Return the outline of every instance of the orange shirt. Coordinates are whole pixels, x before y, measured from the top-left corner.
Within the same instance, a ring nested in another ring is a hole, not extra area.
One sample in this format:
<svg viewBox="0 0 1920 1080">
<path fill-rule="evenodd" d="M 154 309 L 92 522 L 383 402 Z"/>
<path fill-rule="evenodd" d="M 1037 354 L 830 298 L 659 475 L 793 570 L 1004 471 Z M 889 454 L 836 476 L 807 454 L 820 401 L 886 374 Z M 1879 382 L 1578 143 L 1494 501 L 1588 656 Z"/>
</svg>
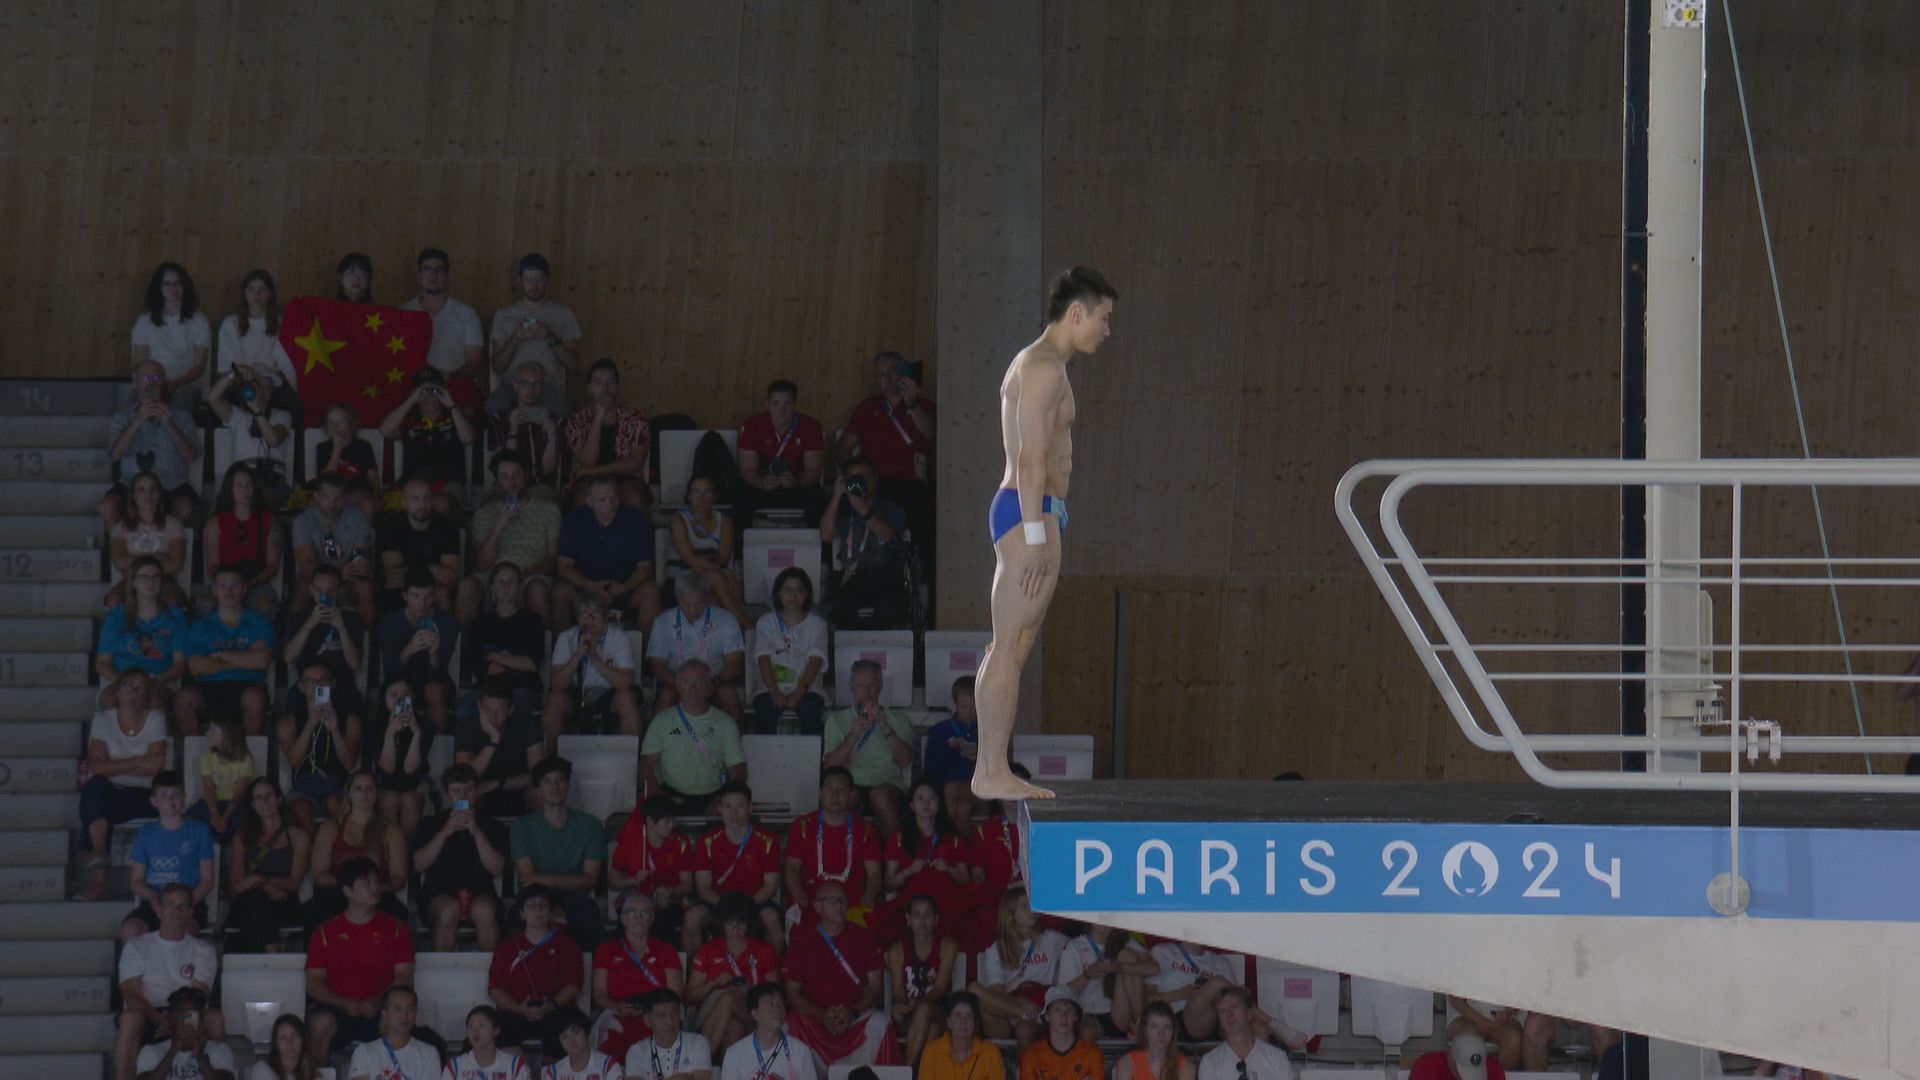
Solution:
<svg viewBox="0 0 1920 1080">
<path fill-rule="evenodd" d="M 1065 1054 L 1056 1053 L 1049 1039 L 1043 1038 L 1030 1045 L 1017 1061 L 1020 1080 L 1101 1080 L 1105 1071 L 1103 1055 L 1095 1044 L 1078 1038 Z"/>
</svg>

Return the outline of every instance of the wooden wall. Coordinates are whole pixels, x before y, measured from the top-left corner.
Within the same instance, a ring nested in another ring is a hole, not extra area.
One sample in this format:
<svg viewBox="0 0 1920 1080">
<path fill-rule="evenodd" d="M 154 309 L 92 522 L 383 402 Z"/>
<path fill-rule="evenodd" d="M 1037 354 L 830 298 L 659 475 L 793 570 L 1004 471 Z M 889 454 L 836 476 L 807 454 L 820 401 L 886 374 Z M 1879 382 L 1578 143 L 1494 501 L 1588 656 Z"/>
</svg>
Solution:
<svg viewBox="0 0 1920 1080">
<path fill-rule="evenodd" d="M 1121 290 L 1112 345 L 1078 366 L 1074 543 L 1046 642 L 1049 728 L 1110 734 L 1115 596 L 1125 595 L 1130 775 L 1257 777 L 1293 768 L 1316 778 L 1515 778 L 1511 762 L 1472 750 L 1445 711 L 1333 518 L 1333 485 L 1353 462 L 1385 456 L 1617 456 L 1621 29 L 1618 5 L 1216 4 L 1129 0 L 1048 6 L 1046 260 L 1050 269 L 1081 261 L 1105 270 Z M 1739 4 L 1738 24 L 1816 454 L 1910 453 L 1914 261 L 1905 242 L 1919 216 L 1912 51 L 1920 24 L 1908 6 L 1873 2 L 1818 15 L 1796 4 Z M 1716 28 L 1710 68 L 1706 331 L 1707 453 L 1798 455 L 1722 28 Z M 1431 553 L 1566 553 L 1576 541 L 1609 548 L 1618 510 L 1609 497 L 1543 499 L 1535 492 L 1436 502 L 1423 521 Z M 1470 614 L 1488 631 L 1610 641 L 1614 598 L 1596 590 L 1542 602 L 1495 595 Z M 1838 551 L 1911 552 L 1920 538 L 1920 504 L 1829 496 L 1829 527 Z M 1618 715 L 1611 690 L 1516 695 L 1532 730 L 1601 730 Z M 1747 634 L 1834 633 L 1824 590 L 1748 597 Z M 1785 555 L 1815 551 L 1808 499 L 1797 493 L 1749 508 L 1750 537 Z M 1853 729 L 1844 689 L 1747 699 L 1800 731 Z M 1920 641 L 1911 603 L 1848 595 L 1854 640 Z M 1903 731 L 1912 709 L 1874 686 L 1864 692 L 1868 730 Z M 1874 657 L 1862 669 L 1897 669 L 1906 658 Z"/>
<path fill-rule="evenodd" d="M 589 0 L 270 5 L 204 0 L 186 4 L 7 5 L 1 12 L 0 117 L 0 315 L 10 324 L 0 374 L 119 376 L 126 368 L 126 339 L 152 265 L 169 258 L 188 265 L 213 320 L 235 307 L 240 277 L 255 265 L 273 270 L 285 295 L 332 291 L 335 260 L 352 249 L 374 256 L 376 298 L 396 302 L 414 293 L 413 256 L 426 243 L 447 249 L 454 262 L 453 292 L 489 317 L 508 300 L 514 259 L 536 249 L 554 262 L 553 295 L 574 307 L 586 331 L 586 354 L 620 359 L 636 403 L 729 425 L 758 407 L 766 380 L 784 374 L 801 380 L 804 409 L 835 426 L 869 386 L 865 360 L 882 347 L 931 354 L 937 8 L 928 0 L 803 5 L 761 0 L 698 4 Z"/>
</svg>

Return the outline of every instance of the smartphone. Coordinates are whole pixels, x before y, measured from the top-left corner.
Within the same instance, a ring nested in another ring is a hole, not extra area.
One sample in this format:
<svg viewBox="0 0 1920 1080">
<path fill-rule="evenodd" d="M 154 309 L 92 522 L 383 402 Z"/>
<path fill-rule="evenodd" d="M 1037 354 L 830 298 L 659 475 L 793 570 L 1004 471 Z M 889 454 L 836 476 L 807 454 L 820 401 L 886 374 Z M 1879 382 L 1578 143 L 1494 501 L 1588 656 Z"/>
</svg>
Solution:
<svg viewBox="0 0 1920 1080">
<path fill-rule="evenodd" d="M 314 688 L 314 700 L 316 705 L 328 705 L 331 701 L 331 685 L 319 685 Z"/>
<path fill-rule="evenodd" d="M 457 812 L 465 812 L 470 810 L 470 801 L 464 800 L 457 800 L 454 804 L 454 810 Z"/>
<path fill-rule="evenodd" d="M 535 326 L 538 321 L 534 316 L 527 316 L 522 318 L 521 326 L 524 328 Z"/>
<path fill-rule="evenodd" d="M 317 604 L 320 606 L 330 606 L 333 602 L 333 597 L 331 593 L 321 593 L 317 598 Z"/>
<path fill-rule="evenodd" d="M 413 703 L 410 696 L 402 696 L 397 699 L 394 711 L 397 713 L 411 713 L 413 708 Z"/>
<path fill-rule="evenodd" d="M 182 1013 L 180 1023 L 180 1027 L 198 1029 L 201 1025 L 201 1012 L 197 1010 L 189 1010 Z"/>
</svg>

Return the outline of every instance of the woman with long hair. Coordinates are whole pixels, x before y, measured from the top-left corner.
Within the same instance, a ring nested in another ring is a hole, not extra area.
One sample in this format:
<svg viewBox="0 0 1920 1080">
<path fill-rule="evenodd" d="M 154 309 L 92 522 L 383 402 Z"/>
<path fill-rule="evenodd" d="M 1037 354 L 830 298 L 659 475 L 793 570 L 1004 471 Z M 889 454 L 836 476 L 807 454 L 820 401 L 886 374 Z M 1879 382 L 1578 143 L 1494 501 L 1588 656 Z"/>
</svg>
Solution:
<svg viewBox="0 0 1920 1080">
<path fill-rule="evenodd" d="M 1089 1041 L 1127 1038 L 1129 1030 L 1140 1015 L 1146 996 L 1144 978 L 1159 973 L 1160 965 L 1129 933 L 1103 924 L 1087 923 L 1080 934 L 1070 940 L 1064 950 L 1059 975 L 1062 984 L 1074 992 L 1081 1011 L 1081 1036 Z"/>
<path fill-rule="evenodd" d="M 735 554 L 735 530 L 732 520 L 716 506 L 716 487 L 712 477 L 698 474 L 689 480 L 686 492 L 687 505 L 668 520 L 674 554 L 669 559 L 669 569 L 683 566 L 699 571 L 707 582 L 712 602 L 732 614 L 743 627 L 747 622 L 740 580 L 733 570 Z"/>
<path fill-rule="evenodd" d="M 993 1038 L 1015 1037 L 1022 1051 L 1045 1032 L 1041 1017 L 1046 991 L 1055 984 L 1060 957 L 1068 941 L 1060 932 L 1042 929 L 1030 904 L 1025 886 L 1009 888 L 1001 897 L 998 907 L 995 943 L 980 953 L 977 964 L 977 979 L 968 989 L 980 999 L 986 1033 Z"/>
<path fill-rule="evenodd" d="M 134 321 L 131 336 L 131 358 L 134 369 L 150 359 L 161 365 L 165 379 L 163 394 L 174 407 L 191 411 L 202 399 L 201 381 L 207 372 L 211 340 L 209 322 L 199 310 L 198 296 L 191 277 L 179 263 L 163 262 L 151 273 L 145 295 L 146 310 Z"/>
<path fill-rule="evenodd" d="M 273 381 L 272 406 L 298 415 L 296 370 L 277 338 L 280 326 L 281 313 L 274 277 L 265 269 L 253 269 L 242 278 L 240 306 L 222 321 L 216 340 L 215 365 L 218 370 L 227 371 L 244 368 L 255 374 L 264 375 Z"/>
<path fill-rule="evenodd" d="M 886 949 L 886 964 L 895 989 L 891 1012 L 895 1029 L 906 1033 L 907 1061 L 916 1061 L 939 1022 L 937 1002 L 951 986 L 958 952 L 956 942 L 939 932 L 940 911 L 931 895 L 915 894 L 908 898 L 905 919 L 908 932 Z"/>
<path fill-rule="evenodd" d="M 372 771 L 362 768 L 351 774 L 346 787 L 345 813 L 320 825 L 313 842 L 312 869 L 315 890 L 306 910 L 309 931 L 346 908 L 346 901 L 335 874 L 336 868 L 351 860 L 365 857 L 380 867 L 383 893 L 377 908 L 403 920 L 410 918 L 405 905 L 394 895 L 406 885 L 410 865 L 404 837 L 399 826 L 380 813 L 378 783 Z"/>
<path fill-rule="evenodd" d="M 766 942 L 758 906 L 747 893 L 730 892 L 720 897 L 715 917 L 723 932 L 704 943 L 694 955 L 685 997 L 691 1018 L 711 1046 L 727 1047 L 744 1037 L 752 1022 L 746 1007 L 746 992 L 758 983 L 776 979 L 781 969 L 780 958 L 772 946 Z"/>
<path fill-rule="evenodd" d="M 771 592 L 771 607 L 756 623 L 753 663 L 759 672 L 762 689 L 753 700 L 752 734 L 774 734 L 779 716 L 789 708 L 796 713 L 800 734 L 823 734 L 825 698 L 818 689 L 818 680 L 828 660 L 829 627 L 825 619 L 814 610 L 814 585 L 804 569 L 788 566 L 775 577 Z"/>
<path fill-rule="evenodd" d="M 186 595 L 177 578 L 188 558 L 186 527 L 167 511 L 165 493 L 157 475 L 144 470 L 135 474 L 128 483 L 121 515 L 112 525 L 109 535 L 109 554 L 115 570 L 121 578 L 108 592 L 105 603 L 110 608 L 126 602 L 127 578 L 135 558 L 150 555 L 158 561 L 164 575 L 161 596 L 166 605 L 177 608 L 185 606 Z"/>
<path fill-rule="evenodd" d="M 317 1080 L 318 1073 L 309 1053 L 307 1043 L 307 1031 L 305 1021 L 295 1013 L 285 1013 L 276 1018 L 273 1025 L 270 1046 L 266 1055 L 251 1066 L 246 1080 Z"/>
<path fill-rule="evenodd" d="M 165 713 L 172 713 L 173 690 L 186 671 L 184 650 L 188 626 L 183 613 L 163 600 L 167 580 L 162 562 L 153 555 L 140 555 L 129 563 L 126 582 L 131 586 L 122 603 L 110 609 L 102 619 L 94 665 L 102 686 L 97 707 L 108 708 L 117 700 L 117 683 L 128 671 L 141 671 L 153 681 L 148 703 Z M 183 719 L 183 727 L 189 719 L 194 732 L 198 732 L 198 716 Z"/>
<path fill-rule="evenodd" d="M 284 797 L 277 781 L 260 775 L 247 784 L 242 820 L 227 866 L 227 887 L 232 896 L 226 926 L 237 933 L 237 952 L 281 952 L 279 937 L 283 929 L 302 926 L 302 906 L 297 892 L 310 867 L 311 840 L 307 832 L 284 815 Z"/>
<path fill-rule="evenodd" d="M 152 813 L 150 790 L 156 775 L 166 767 L 171 742 L 164 713 L 150 705 L 148 674 L 136 668 L 126 671 L 116 683 L 114 705 L 96 714 L 88 731 L 87 765 L 92 776 L 80 789 L 79 818 L 87 839 L 88 861 L 79 899 L 102 900 L 107 898 L 105 874 L 110 853 L 111 827 Z"/>
<path fill-rule="evenodd" d="M 913 785 L 907 800 L 910 812 L 903 816 L 899 827 L 885 844 L 883 866 L 885 888 L 893 898 L 881 904 L 869 915 L 868 925 L 884 943 L 898 941 L 905 932 L 908 904 L 917 894 L 932 898 L 939 912 L 959 925 L 964 923 L 981 892 L 971 884 L 971 844 L 959 835 L 937 786 L 924 778 Z"/>
<path fill-rule="evenodd" d="M 1145 1006 L 1138 1025 L 1137 1046 L 1117 1062 L 1113 1071 L 1113 1080 L 1196 1080 L 1196 1064 L 1180 1052 L 1175 1042 L 1177 1030 L 1174 1012 L 1167 1003 L 1155 1001 Z"/>
<path fill-rule="evenodd" d="M 201 791 L 198 798 L 188 810 L 188 815 L 208 825 L 217 840 L 224 843 L 232 839 L 239 823 L 245 816 L 245 808 L 240 804 L 247 786 L 258 774 L 260 763 L 255 762 L 248 746 L 243 724 L 238 717 L 217 715 L 209 718 L 206 725 L 208 745 L 199 760 Z"/>
<path fill-rule="evenodd" d="M 946 1031 L 926 1045 L 918 1060 L 917 1080 L 1005 1080 L 1005 1066 L 1000 1050 L 984 1036 L 984 1013 L 981 1000 L 972 992 L 960 991 L 948 994 L 939 1001 L 939 1008 L 945 1012 Z"/>
<path fill-rule="evenodd" d="M 252 469 L 244 463 L 235 463 L 225 474 L 216 501 L 215 510 L 203 530 L 202 544 L 206 577 L 210 582 L 221 565 L 238 565 L 247 578 L 246 606 L 271 619 L 279 600 L 272 587 L 280 574 L 284 550 L 275 517 L 268 508 Z"/>
</svg>

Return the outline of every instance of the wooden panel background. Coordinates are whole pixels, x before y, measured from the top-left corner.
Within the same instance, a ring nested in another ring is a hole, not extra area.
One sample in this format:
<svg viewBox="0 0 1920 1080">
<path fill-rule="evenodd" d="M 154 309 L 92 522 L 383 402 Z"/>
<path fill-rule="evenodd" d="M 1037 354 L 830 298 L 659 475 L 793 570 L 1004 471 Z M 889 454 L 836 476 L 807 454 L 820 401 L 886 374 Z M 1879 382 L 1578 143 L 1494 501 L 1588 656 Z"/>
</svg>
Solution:
<svg viewBox="0 0 1920 1080">
<path fill-rule="evenodd" d="M 1047 638 L 1048 727 L 1112 737 L 1114 603 L 1125 595 L 1130 775 L 1264 777 L 1292 768 L 1315 778 L 1516 779 L 1511 760 L 1475 752 L 1457 730 L 1335 522 L 1331 495 L 1342 471 L 1368 457 L 1617 456 L 1621 34 L 1618 5 L 1225 4 L 1054 2 L 1048 6 L 1046 264 L 1100 266 L 1122 291 L 1113 343 L 1077 368 L 1075 539 Z M 1816 454 L 1910 454 L 1916 260 L 1904 242 L 1918 223 L 1913 8 L 1888 1 L 1823 9 L 1751 1 L 1736 6 L 1744 61 Z M 1706 259 L 1706 447 L 1710 456 L 1799 455 L 1722 26 L 1711 41 Z M 1613 499 L 1508 492 L 1409 503 L 1415 536 L 1429 553 L 1533 554 L 1612 551 L 1617 509 Z M 1496 593 L 1467 606 L 1462 619 L 1483 639 L 1613 640 L 1615 611 L 1606 589 L 1547 598 Z M 1837 551 L 1908 554 L 1920 547 L 1920 500 L 1828 494 L 1828 527 Z M 1747 638 L 1838 640 L 1824 589 L 1748 593 Z M 1531 731 L 1605 730 L 1618 716 L 1611 688 L 1509 694 Z M 1808 497 L 1794 492 L 1750 501 L 1747 539 L 1777 554 L 1817 554 Z M 1750 691 L 1748 712 L 1784 719 L 1794 731 L 1852 731 L 1855 719 L 1844 688 L 1784 694 Z M 1910 600 L 1844 596 L 1853 640 L 1920 641 Z M 1867 730 L 1905 733 L 1914 712 L 1884 687 L 1862 688 Z M 1861 657 L 1862 671 L 1898 670 L 1906 657 Z"/>
<path fill-rule="evenodd" d="M 0 374 L 119 376 L 148 271 L 165 258 L 189 267 L 213 322 L 236 306 L 240 276 L 257 265 L 275 272 L 283 296 L 334 289 L 332 266 L 349 249 L 373 255 L 376 298 L 394 303 L 414 293 L 413 256 L 423 244 L 446 248 L 454 262 L 452 293 L 490 316 L 512 297 L 510 275 L 519 253 L 539 249 L 554 263 L 553 293 L 581 316 L 589 359 L 611 355 L 625 366 L 629 397 L 651 411 L 683 411 L 724 426 L 758 408 L 766 380 L 784 374 L 802 382 L 803 409 L 836 426 L 869 385 L 865 360 L 882 347 L 931 356 L 937 7 L 929 0 L 799 5 L 770 0 L 694 4 L 602 0 L 375 3 L 363 0 L 300 7 L 201 0 L 183 5 L 9 5 L 0 11 L 0 221 L 10 254 L 0 269 L 0 315 L 10 324 Z"/>
</svg>

